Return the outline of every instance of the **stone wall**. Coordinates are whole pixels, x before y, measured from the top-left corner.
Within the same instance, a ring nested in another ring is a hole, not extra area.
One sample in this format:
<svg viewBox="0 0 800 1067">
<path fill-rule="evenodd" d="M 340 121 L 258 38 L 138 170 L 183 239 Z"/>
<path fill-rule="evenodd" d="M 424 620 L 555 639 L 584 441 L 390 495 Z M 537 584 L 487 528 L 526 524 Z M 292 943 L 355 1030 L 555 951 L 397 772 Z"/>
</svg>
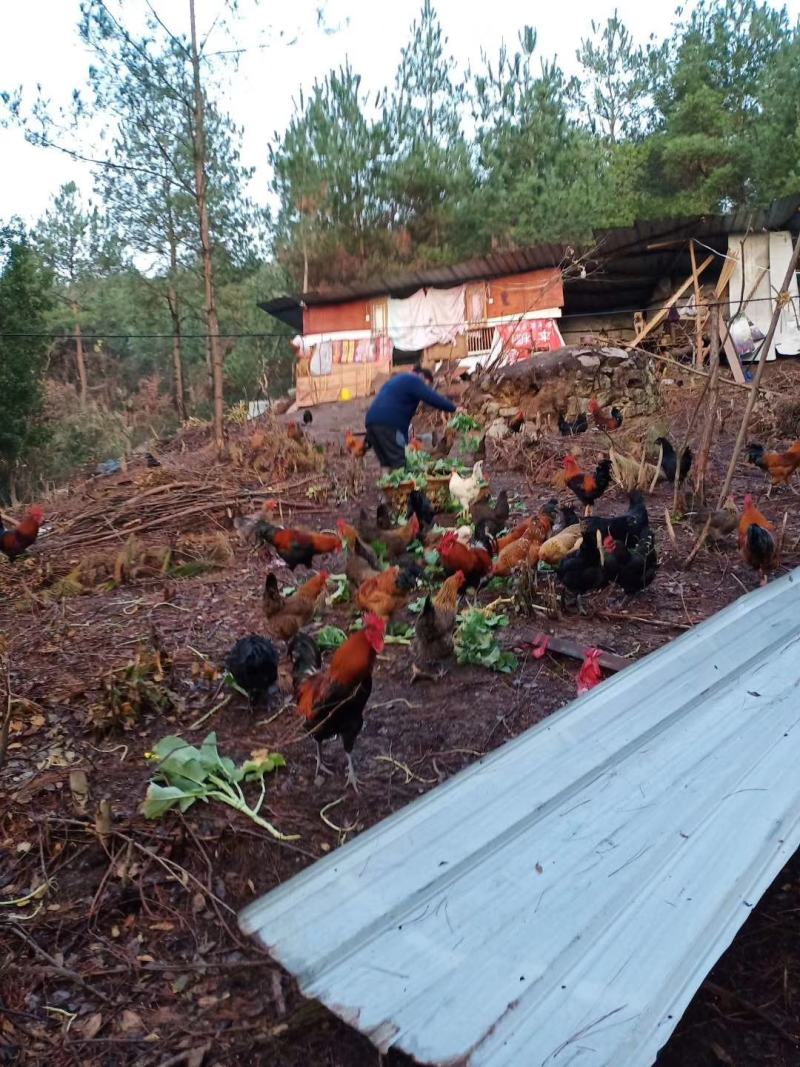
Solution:
<svg viewBox="0 0 800 1067">
<path fill-rule="evenodd" d="M 483 408 L 488 417 L 522 410 L 527 419 L 563 414 L 570 419 L 587 408 L 589 399 L 595 398 L 602 407 L 618 406 L 625 417 L 653 414 L 661 405 L 657 364 L 645 354 L 611 347 L 568 346 L 553 352 L 538 354 L 528 360 L 506 368 L 486 372 L 469 388 L 467 400 L 470 406 Z"/>
</svg>

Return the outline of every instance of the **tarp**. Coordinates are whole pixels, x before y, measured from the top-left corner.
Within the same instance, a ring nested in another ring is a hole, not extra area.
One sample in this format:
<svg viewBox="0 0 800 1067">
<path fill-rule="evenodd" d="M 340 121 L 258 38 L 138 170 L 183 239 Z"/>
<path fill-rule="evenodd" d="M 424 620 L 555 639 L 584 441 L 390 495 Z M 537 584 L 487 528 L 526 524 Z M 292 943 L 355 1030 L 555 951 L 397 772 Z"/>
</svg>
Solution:
<svg viewBox="0 0 800 1067">
<path fill-rule="evenodd" d="M 564 342 L 554 319 L 523 319 L 517 321 L 499 324 L 496 328 L 488 363 L 498 366 L 507 366 L 530 358 L 533 353 L 539 351 L 550 351 L 563 347 Z"/>
<path fill-rule="evenodd" d="M 390 338 L 398 348 L 408 351 L 418 351 L 436 344 L 449 344 L 465 330 L 465 285 L 447 289 L 420 289 L 407 299 L 388 299 L 388 330 Z"/>
</svg>

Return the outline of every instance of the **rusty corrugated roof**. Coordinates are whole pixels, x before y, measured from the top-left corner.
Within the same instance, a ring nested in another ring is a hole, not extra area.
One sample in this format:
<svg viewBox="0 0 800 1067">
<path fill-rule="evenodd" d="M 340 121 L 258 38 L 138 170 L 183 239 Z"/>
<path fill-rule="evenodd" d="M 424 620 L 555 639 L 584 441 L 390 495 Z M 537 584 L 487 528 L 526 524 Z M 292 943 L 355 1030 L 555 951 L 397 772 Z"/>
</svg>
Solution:
<svg viewBox="0 0 800 1067">
<path fill-rule="evenodd" d="M 774 201 L 767 209 L 739 208 L 730 214 L 685 216 L 664 220 L 638 221 L 633 226 L 595 230 L 593 245 L 580 247 L 563 243 L 547 243 L 485 255 L 449 266 L 439 266 L 412 272 L 390 272 L 345 285 L 333 286 L 299 295 L 281 297 L 258 304 L 264 310 L 297 328 L 301 306 L 322 305 L 387 295 L 400 298 L 424 287 L 443 287 L 556 266 L 573 254 L 587 256 L 587 278 L 565 277 L 565 308 L 566 314 L 645 306 L 658 279 L 675 274 L 687 275 L 690 270 L 688 250 L 684 246 L 690 237 L 706 243 L 719 252 L 726 251 L 728 234 L 739 232 L 784 229 L 800 232 L 800 192 Z"/>
</svg>

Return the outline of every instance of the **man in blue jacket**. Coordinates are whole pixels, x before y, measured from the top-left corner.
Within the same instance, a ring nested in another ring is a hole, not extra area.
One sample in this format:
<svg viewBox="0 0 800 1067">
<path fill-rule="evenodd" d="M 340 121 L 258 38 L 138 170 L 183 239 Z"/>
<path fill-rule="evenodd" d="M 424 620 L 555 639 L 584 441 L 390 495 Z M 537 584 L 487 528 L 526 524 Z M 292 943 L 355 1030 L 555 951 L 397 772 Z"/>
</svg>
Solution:
<svg viewBox="0 0 800 1067">
<path fill-rule="evenodd" d="M 366 442 L 374 451 L 382 467 L 392 469 L 402 468 L 405 463 L 405 449 L 408 442 L 410 424 L 421 402 L 439 410 L 451 413 L 456 411 L 456 405 L 451 401 L 431 388 L 433 377 L 430 371 L 417 365 L 412 373 L 403 373 L 393 377 L 383 385 L 365 415 Z"/>
</svg>

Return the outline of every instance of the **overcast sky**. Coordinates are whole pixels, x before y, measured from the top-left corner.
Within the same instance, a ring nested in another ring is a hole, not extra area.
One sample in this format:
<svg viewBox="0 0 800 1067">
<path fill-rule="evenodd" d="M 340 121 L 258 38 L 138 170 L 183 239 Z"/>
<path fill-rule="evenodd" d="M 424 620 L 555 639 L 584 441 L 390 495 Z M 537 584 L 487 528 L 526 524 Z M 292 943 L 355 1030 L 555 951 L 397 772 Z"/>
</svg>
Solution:
<svg viewBox="0 0 800 1067">
<path fill-rule="evenodd" d="M 287 123 L 296 93 L 348 57 L 368 89 L 377 90 L 392 81 L 399 55 L 422 1 L 328 0 L 324 4 L 328 32 L 317 26 L 316 10 L 325 0 L 296 0 L 278 5 L 268 0 L 240 0 L 241 15 L 234 29 L 237 42 L 248 49 L 227 89 L 227 106 L 235 121 L 245 129 L 244 161 L 258 168 L 251 192 L 260 202 L 266 200 L 268 180 L 267 143 Z M 557 4 L 532 0 L 495 0 L 481 7 L 458 0 L 434 0 L 452 52 L 461 66 L 477 61 L 482 47 L 495 54 L 503 39 L 512 44 L 525 21 L 538 30 L 541 56 L 557 56 L 567 70 L 574 68 L 575 51 L 593 20 L 602 22 L 616 9 L 637 40 L 666 33 L 673 21 L 676 4 L 661 0 L 647 5 L 639 0 L 565 0 Z M 53 100 L 67 101 L 72 89 L 85 84 L 88 58 L 77 37 L 78 0 L 29 0 L 3 4 L 3 30 L 0 36 L 0 91 L 22 85 L 33 93 L 38 82 Z M 46 207 L 49 199 L 62 183 L 73 178 L 88 190 L 92 184 L 85 165 L 75 164 L 58 152 L 30 147 L 17 129 L 0 129 L 0 220 L 17 214 L 32 222 Z M 188 0 L 150 0 L 171 29 L 179 32 L 188 28 Z M 196 0 L 201 35 L 219 12 L 225 0 Z M 146 10 L 145 0 L 124 0 L 125 19 L 139 19 Z M 788 9 L 793 18 L 800 16 L 800 0 L 789 0 Z M 226 39 L 216 33 L 209 48 L 226 46 Z"/>
</svg>

